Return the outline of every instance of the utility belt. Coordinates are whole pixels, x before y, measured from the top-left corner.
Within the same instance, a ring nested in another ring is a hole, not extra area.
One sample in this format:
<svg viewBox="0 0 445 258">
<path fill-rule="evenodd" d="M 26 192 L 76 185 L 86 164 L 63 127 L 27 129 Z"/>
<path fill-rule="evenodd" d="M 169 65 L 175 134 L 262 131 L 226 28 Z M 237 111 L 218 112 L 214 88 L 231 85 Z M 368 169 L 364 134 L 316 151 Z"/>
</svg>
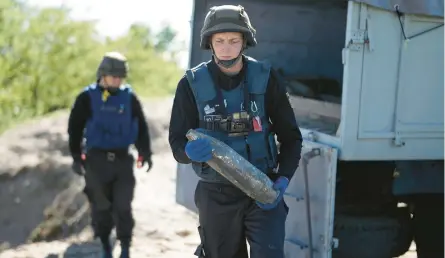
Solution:
<svg viewBox="0 0 445 258">
<path fill-rule="evenodd" d="M 199 120 L 199 127 L 207 130 L 223 132 L 227 133 L 231 136 L 235 136 L 246 135 L 254 129 L 251 117 L 247 112 L 238 112 L 232 114 L 225 118 L 220 115 L 208 115 L 204 116 L 204 120 Z"/>
<path fill-rule="evenodd" d="M 107 160 L 109 161 L 113 161 L 117 159 L 126 158 L 130 153 L 130 148 L 128 147 L 129 148 L 110 149 L 92 148 L 88 150 L 87 155 L 98 155 L 102 156 L 102 155 L 106 156 Z"/>
</svg>

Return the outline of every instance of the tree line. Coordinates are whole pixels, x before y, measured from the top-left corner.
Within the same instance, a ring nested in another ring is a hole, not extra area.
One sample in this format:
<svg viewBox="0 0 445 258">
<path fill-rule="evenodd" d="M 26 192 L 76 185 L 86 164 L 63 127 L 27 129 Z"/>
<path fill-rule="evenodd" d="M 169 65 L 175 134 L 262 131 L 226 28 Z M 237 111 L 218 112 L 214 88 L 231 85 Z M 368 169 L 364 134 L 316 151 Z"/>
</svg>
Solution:
<svg viewBox="0 0 445 258">
<path fill-rule="evenodd" d="M 183 73 L 175 61 L 164 58 L 167 54 L 174 56 L 169 47 L 175 40 L 176 33 L 168 26 L 155 35 L 147 25 L 133 24 L 125 35 L 114 39 L 102 37 L 95 28 L 95 21 L 78 21 L 70 18 L 68 9 L 62 8 L 35 8 L 17 0 L 0 0 L 0 131 L 12 122 L 46 114 L 53 111 L 70 107 L 76 96 L 84 87 L 94 81 L 97 67 L 104 53 L 110 51 L 121 51 L 128 59 L 130 68 L 128 81 L 140 96 L 160 96 L 174 93 L 178 81 Z"/>
</svg>

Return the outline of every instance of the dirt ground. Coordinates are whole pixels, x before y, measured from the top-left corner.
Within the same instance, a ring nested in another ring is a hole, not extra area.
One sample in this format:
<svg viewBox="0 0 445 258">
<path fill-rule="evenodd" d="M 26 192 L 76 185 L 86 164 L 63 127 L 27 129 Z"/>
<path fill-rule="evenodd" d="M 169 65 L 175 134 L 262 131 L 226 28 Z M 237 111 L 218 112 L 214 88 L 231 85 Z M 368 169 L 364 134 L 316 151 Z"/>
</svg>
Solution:
<svg viewBox="0 0 445 258">
<path fill-rule="evenodd" d="M 70 172 L 71 161 L 67 147 L 66 123 L 68 115 L 64 112 L 41 120 L 29 122 L 0 136 L 0 199 L 0 242 L 6 250 L 0 253 L 1 258 L 18 258 L 23 257 L 36 258 L 59 257 L 98 257 L 101 247 L 97 241 L 92 241 L 92 233 L 88 225 L 88 215 L 86 199 L 81 192 L 84 185 L 83 179 Z M 136 171 L 137 185 L 133 205 L 136 224 L 132 257 L 157 257 L 161 258 L 194 257 L 193 253 L 198 243 L 197 216 L 175 203 L 175 185 L 176 163 L 171 154 L 167 141 L 168 127 L 172 99 L 150 101 L 144 105 L 146 114 L 149 120 L 153 147 L 155 154 L 153 158 L 154 166 L 150 173 L 140 170 Z M 29 243 L 33 241 L 44 240 L 49 242 Z M 117 244 L 114 251 L 119 254 L 119 248 Z"/>
<path fill-rule="evenodd" d="M 68 114 L 64 111 L 55 115 L 39 120 L 29 122 L 3 134 L 0 139 L 0 258 L 56 258 L 99 257 L 100 247 L 98 242 L 92 240 L 92 233 L 88 225 L 88 206 L 85 198 L 81 191 L 84 184 L 83 180 L 70 171 L 71 160 L 68 153 L 66 127 Z M 175 189 L 176 163 L 171 154 L 167 141 L 168 127 L 172 99 L 164 99 L 144 103 L 144 108 L 148 119 L 153 140 L 152 146 L 155 153 L 153 158 L 154 166 L 150 173 L 140 170 L 136 171 L 137 185 L 133 206 L 136 223 L 132 257 L 180 258 L 195 257 L 193 253 L 199 241 L 197 230 L 197 216 L 175 203 Z M 416 258 L 415 252 L 409 252 L 403 258 Z M 119 254 L 119 245 L 114 248 L 115 253 Z"/>
</svg>

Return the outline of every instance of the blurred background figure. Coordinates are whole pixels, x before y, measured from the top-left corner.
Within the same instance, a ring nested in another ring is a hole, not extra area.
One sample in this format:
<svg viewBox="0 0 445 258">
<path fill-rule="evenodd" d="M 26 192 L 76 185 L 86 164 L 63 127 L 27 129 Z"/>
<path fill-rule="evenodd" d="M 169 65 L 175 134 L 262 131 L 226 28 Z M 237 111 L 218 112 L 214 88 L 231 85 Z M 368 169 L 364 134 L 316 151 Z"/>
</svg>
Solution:
<svg viewBox="0 0 445 258">
<path fill-rule="evenodd" d="M 92 216 L 92 224 L 95 236 L 101 240 L 104 258 L 112 258 L 112 249 L 109 239 L 112 228 L 116 225 L 117 237 L 121 243 L 121 258 L 128 258 L 134 223 L 131 204 L 134 196 L 135 180 L 133 170 L 133 164 L 134 160 L 129 148 L 133 143 L 137 147 L 138 157 L 138 166 L 148 165 L 147 172 L 152 168 L 152 156 L 148 125 L 141 104 L 129 85 L 124 83 L 128 70 L 127 59 L 119 52 L 107 52 L 103 58 L 97 70 L 96 82 L 88 86 L 78 96 L 71 111 L 68 123 L 69 142 L 70 150 L 73 160 L 72 168 L 75 173 L 85 176 L 85 192 L 91 204 Z M 86 140 L 85 145 L 86 155 L 82 156 L 81 149 L 84 135 Z"/>
</svg>

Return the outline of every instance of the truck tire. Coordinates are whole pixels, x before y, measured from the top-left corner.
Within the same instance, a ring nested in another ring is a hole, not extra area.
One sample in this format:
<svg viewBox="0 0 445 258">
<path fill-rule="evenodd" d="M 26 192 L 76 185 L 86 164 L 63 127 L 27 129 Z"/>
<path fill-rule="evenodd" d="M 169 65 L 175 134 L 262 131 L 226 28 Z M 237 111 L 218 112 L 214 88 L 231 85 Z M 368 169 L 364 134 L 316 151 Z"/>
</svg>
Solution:
<svg viewBox="0 0 445 258">
<path fill-rule="evenodd" d="M 396 238 L 394 244 L 392 251 L 392 257 L 397 257 L 402 255 L 408 251 L 414 239 L 414 224 L 411 215 L 410 209 L 407 206 L 402 208 L 398 208 L 395 215 L 399 225 L 397 232 L 398 233 Z"/>
<path fill-rule="evenodd" d="M 417 254 L 418 258 L 431 258 L 444 257 L 444 237 L 443 233 L 444 227 L 444 198 L 442 194 L 428 194 L 417 196 L 414 200 L 414 205 L 413 224 Z"/>
<path fill-rule="evenodd" d="M 343 215 L 337 215 L 334 224 L 334 237 L 339 240 L 339 244 L 338 248 L 334 249 L 332 253 L 332 258 L 390 258 L 399 256 L 408 250 L 412 240 L 412 232 L 410 228 L 410 220 L 402 219 L 395 217 L 362 217 Z"/>
</svg>

